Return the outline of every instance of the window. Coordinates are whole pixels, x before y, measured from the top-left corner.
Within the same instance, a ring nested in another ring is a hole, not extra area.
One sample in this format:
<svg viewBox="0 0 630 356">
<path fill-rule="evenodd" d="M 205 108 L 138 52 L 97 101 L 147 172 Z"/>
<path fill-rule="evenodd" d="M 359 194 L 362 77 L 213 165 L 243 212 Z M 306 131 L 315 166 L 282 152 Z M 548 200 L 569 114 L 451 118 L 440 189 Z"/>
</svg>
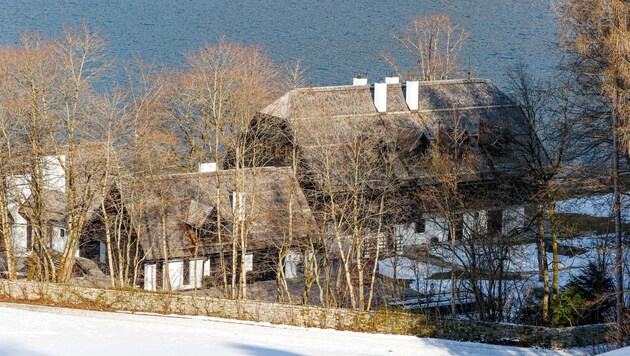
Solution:
<svg viewBox="0 0 630 356">
<path fill-rule="evenodd" d="M 463 237 L 463 217 L 461 214 L 455 217 L 454 216 L 455 226 L 455 239 L 460 241 Z M 448 235 L 449 239 L 452 239 L 451 232 L 451 228 L 449 227 L 448 231 Z"/>
<path fill-rule="evenodd" d="M 378 237 L 378 242 L 379 246 L 378 246 L 380 250 L 383 250 L 387 248 L 388 239 L 386 235 L 382 234 Z"/>
<path fill-rule="evenodd" d="M 59 234 L 61 238 L 65 238 L 66 236 L 66 229 L 62 228 L 60 228 L 59 233 Z"/>
<path fill-rule="evenodd" d="M 32 226 L 29 221 L 27 224 L 26 232 L 27 242 L 27 251 L 32 251 L 33 247 L 33 231 Z"/>
<path fill-rule="evenodd" d="M 425 231 L 426 222 L 424 218 L 420 218 L 416 220 L 415 225 L 415 233 L 424 233 Z"/>
<path fill-rule="evenodd" d="M 183 284 L 185 285 L 189 285 L 190 283 L 190 260 L 188 259 L 184 259 L 183 262 Z"/>
<path fill-rule="evenodd" d="M 463 237 L 463 220 L 461 217 L 457 220 L 456 227 L 456 239 L 461 240 Z"/>
<path fill-rule="evenodd" d="M 395 250 L 398 255 L 402 254 L 403 250 L 403 236 L 401 235 L 397 235 L 395 241 L 395 247 L 394 245 Z"/>
<path fill-rule="evenodd" d="M 46 226 L 46 230 L 45 235 L 48 246 L 48 247 L 52 248 L 53 246 L 53 233 L 54 229 L 52 225 L 51 226 L 50 224 Z"/>
<path fill-rule="evenodd" d="M 503 222 L 502 221 L 502 211 L 500 210 L 491 210 L 493 211 L 488 211 L 488 230 L 489 234 L 496 235 L 498 235 L 502 233 Z"/>
</svg>

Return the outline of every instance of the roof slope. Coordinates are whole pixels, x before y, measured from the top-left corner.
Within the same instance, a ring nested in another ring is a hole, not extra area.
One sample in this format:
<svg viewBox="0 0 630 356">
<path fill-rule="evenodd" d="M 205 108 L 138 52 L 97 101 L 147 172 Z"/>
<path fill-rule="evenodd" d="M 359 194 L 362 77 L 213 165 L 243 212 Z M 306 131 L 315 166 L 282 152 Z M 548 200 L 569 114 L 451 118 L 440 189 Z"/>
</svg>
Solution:
<svg viewBox="0 0 630 356">
<path fill-rule="evenodd" d="M 498 141 L 498 136 L 515 137 L 516 127 L 524 118 L 521 109 L 491 81 L 477 79 L 420 82 L 418 93 L 419 110 L 409 110 L 405 100 L 405 84 L 388 84 L 387 89 L 387 112 L 379 113 L 374 106 L 371 86 L 344 86 L 294 89 L 260 112 L 264 115 L 280 118 L 287 122 L 296 143 L 315 172 L 323 172 L 322 159 L 326 148 L 347 147 L 366 137 L 376 138 L 373 142 L 383 145 L 395 146 L 407 152 L 395 163 L 397 176 L 403 179 L 417 178 L 428 173 L 420 168 L 417 160 L 421 153 L 423 141 L 435 138 L 439 127 L 459 125 L 468 135 L 492 142 Z M 519 166 L 519 162 L 505 150 L 492 165 L 509 170 Z M 337 172 L 348 164 L 347 158 L 337 157 L 338 162 L 332 162 Z"/>
<path fill-rule="evenodd" d="M 222 170 L 217 172 L 178 174 L 169 175 L 146 185 L 139 202 L 142 206 L 132 218 L 141 222 L 141 229 L 140 243 L 148 259 L 163 259 L 163 243 L 165 239 L 169 258 L 191 257 L 195 243 L 189 232 L 202 227 L 206 223 L 211 225 L 216 219 L 216 210 L 227 227 L 223 237 L 225 242 L 230 239 L 230 226 L 239 219 L 232 206 L 232 192 L 237 191 L 236 185 L 244 187 L 244 204 L 243 219 L 247 227 L 250 247 L 255 248 L 275 245 L 289 235 L 289 202 L 292 202 L 293 218 L 293 235 L 296 239 L 306 236 L 316 224 L 303 194 L 289 167 L 267 167 L 241 170 Z M 201 246 L 200 254 L 204 253 L 218 252 L 219 247 L 215 242 L 212 246 Z M 217 177 L 220 204 L 217 210 Z"/>
<path fill-rule="evenodd" d="M 387 113 L 377 113 L 372 98 L 372 89 L 369 85 L 303 88 L 290 91 L 261 111 L 264 114 L 290 120 L 305 119 L 319 119 L 330 117 L 359 120 L 367 116 L 398 116 L 404 121 L 428 123 L 421 118 L 431 121 L 451 115 L 464 114 L 466 120 L 485 120 L 492 123 L 505 125 L 522 116 L 521 111 L 506 94 L 490 81 L 479 79 L 469 79 L 465 80 L 451 80 L 427 82 L 420 82 L 418 94 L 419 107 L 418 111 L 411 111 L 407 106 L 403 90 L 405 84 L 389 84 L 387 92 Z M 502 121 L 509 118 L 508 122 Z"/>
</svg>

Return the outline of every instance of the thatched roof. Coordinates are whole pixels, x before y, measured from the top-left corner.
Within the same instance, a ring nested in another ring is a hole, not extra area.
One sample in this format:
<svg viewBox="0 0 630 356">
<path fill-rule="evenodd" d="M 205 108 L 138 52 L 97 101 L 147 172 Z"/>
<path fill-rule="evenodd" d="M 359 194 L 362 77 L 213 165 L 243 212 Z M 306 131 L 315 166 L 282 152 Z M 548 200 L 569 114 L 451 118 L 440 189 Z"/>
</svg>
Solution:
<svg viewBox="0 0 630 356">
<path fill-rule="evenodd" d="M 55 222 L 64 225 L 66 224 L 67 212 L 66 196 L 65 193 L 57 190 L 43 189 L 41 193 L 42 204 L 43 210 L 40 212 L 41 214 L 40 218 L 49 222 Z M 38 213 L 35 208 L 34 196 L 30 195 L 26 200 L 21 203 L 20 207 L 20 211 L 25 217 L 29 218 Z"/>
<path fill-rule="evenodd" d="M 387 113 L 378 113 L 373 103 L 372 89 L 369 85 L 359 86 L 345 86 L 302 88 L 290 91 L 260 112 L 265 114 L 289 120 L 306 119 L 338 118 L 348 122 L 375 116 L 394 116 L 389 120 L 396 120 L 411 127 L 431 125 L 434 121 L 451 116 L 462 116 L 471 127 L 477 127 L 479 119 L 493 124 L 508 125 L 522 116 L 520 110 L 509 97 L 490 81 L 479 79 L 468 79 L 466 80 L 451 80 L 427 82 L 419 82 L 419 109 L 412 111 L 407 107 L 403 91 L 405 84 L 389 84 L 387 94 Z"/>
<path fill-rule="evenodd" d="M 293 244 L 298 239 L 306 236 L 314 226 L 315 222 L 305 198 L 290 169 L 285 167 L 266 167 L 257 169 L 233 170 L 222 170 L 217 172 L 178 174 L 168 175 L 147 184 L 136 204 L 143 207 L 132 214 L 131 218 L 141 222 L 140 242 L 148 260 L 163 259 L 163 236 L 165 235 L 169 258 L 183 258 L 192 256 L 195 243 L 194 231 L 205 229 L 214 229 L 209 234 L 216 234 L 216 225 L 217 211 L 223 223 L 223 242 L 230 241 L 233 224 L 239 222 L 238 214 L 233 211 L 231 193 L 238 190 L 244 192 L 244 205 L 243 218 L 247 231 L 249 247 L 253 249 L 277 246 L 285 239 L 289 237 L 289 227 L 292 222 Z M 199 255 L 218 252 L 220 247 L 216 241 L 200 240 Z M 289 218 L 289 202 L 292 202 L 293 220 Z M 220 203 L 217 210 L 217 187 L 220 199 Z M 245 189 L 237 189 L 237 184 Z M 164 229 L 162 224 L 164 218 Z"/>
<path fill-rule="evenodd" d="M 370 85 L 305 88 L 292 90 L 260 112 L 263 117 L 276 117 L 287 123 L 293 140 L 314 172 L 326 171 L 323 161 L 336 167 L 328 170 L 338 175 L 348 164 L 348 159 L 339 154 L 331 161 L 330 156 L 323 158 L 327 150 L 338 150 L 342 147 L 349 147 L 370 136 L 372 145 L 391 146 L 404 152 L 394 164 L 397 176 L 402 179 L 416 179 L 428 173 L 419 166 L 417 159 L 426 147 L 426 143 L 436 137 L 439 128 L 457 125 L 469 135 L 480 141 L 496 142 L 499 136 L 514 138 L 513 129 L 524 119 L 521 109 L 491 81 L 477 79 L 425 82 L 420 82 L 418 94 L 419 108 L 413 111 L 408 108 L 404 94 L 405 84 L 389 84 L 387 88 L 387 112 L 380 113 L 376 110 L 373 100 L 373 89 Z M 519 168 L 521 164 L 506 150 L 496 158 L 492 165 L 507 170 Z"/>
</svg>

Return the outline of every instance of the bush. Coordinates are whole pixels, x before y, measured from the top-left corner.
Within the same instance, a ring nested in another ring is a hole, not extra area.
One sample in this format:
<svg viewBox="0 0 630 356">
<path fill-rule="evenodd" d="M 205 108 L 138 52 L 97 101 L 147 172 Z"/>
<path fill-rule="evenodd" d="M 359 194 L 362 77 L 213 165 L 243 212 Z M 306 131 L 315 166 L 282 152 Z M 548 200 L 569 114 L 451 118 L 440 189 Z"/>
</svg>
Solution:
<svg viewBox="0 0 630 356">
<path fill-rule="evenodd" d="M 606 317 L 613 309 L 615 304 L 614 295 L 614 286 L 612 278 L 608 276 L 604 264 L 590 261 L 588 265 L 582 268 L 579 275 L 573 277 L 567 285 L 560 292 L 556 300 L 550 300 L 549 306 L 552 326 L 560 327 L 601 323 L 606 322 Z M 543 288 L 536 288 L 531 291 L 517 315 L 518 322 L 534 325 L 543 325 L 542 308 L 542 301 L 544 294 Z"/>
<path fill-rule="evenodd" d="M 569 326 L 602 323 L 606 321 L 606 317 L 612 310 L 615 304 L 614 295 L 614 286 L 612 278 L 607 273 L 605 263 L 597 263 L 590 260 L 589 264 L 583 267 L 580 274 L 573 277 L 566 287 L 562 291 L 556 300 L 552 304 L 553 321 L 556 326 Z"/>
<path fill-rule="evenodd" d="M 552 317 L 552 324 L 557 327 L 563 327 L 580 325 L 585 324 L 584 313 L 587 309 L 587 302 L 582 294 L 573 288 L 567 288 L 560 293 L 555 301 L 550 302 L 550 309 Z"/>
<path fill-rule="evenodd" d="M 214 280 L 212 276 L 203 276 L 202 281 L 202 285 L 204 289 L 207 289 L 215 286 L 214 284 Z"/>
<path fill-rule="evenodd" d="M 605 264 L 591 261 L 587 266 L 583 267 L 580 274 L 572 278 L 566 289 L 580 295 L 584 300 L 584 304 L 581 316 L 584 324 L 602 323 L 606 321 L 606 317 L 613 309 L 615 305 L 614 292 L 615 289 L 612 277 L 608 275 Z"/>
<path fill-rule="evenodd" d="M 530 325 L 543 325 L 542 302 L 544 294 L 543 288 L 533 288 L 525 300 L 524 305 L 519 309 L 516 317 L 518 322 Z"/>
</svg>

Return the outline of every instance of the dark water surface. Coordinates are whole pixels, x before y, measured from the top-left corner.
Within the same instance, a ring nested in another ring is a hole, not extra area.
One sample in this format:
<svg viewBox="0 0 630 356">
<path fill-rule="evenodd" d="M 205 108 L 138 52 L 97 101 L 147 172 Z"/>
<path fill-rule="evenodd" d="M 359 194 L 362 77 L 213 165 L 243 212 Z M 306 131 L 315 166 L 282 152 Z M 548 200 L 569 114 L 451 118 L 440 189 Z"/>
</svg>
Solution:
<svg viewBox="0 0 630 356">
<path fill-rule="evenodd" d="M 78 26 L 83 19 L 109 40 L 109 48 L 120 64 L 129 61 L 131 54 L 135 53 L 169 67 L 179 67 L 183 61 L 183 52 L 195 49 L 207 42 L 214 42 L 224 33 L 229 39 L 262 46 L 278 61 L 290 61 L 301 58 L 309 70 L 308 74 L 315 85 L 348 84 L 356 72 L 366 72 L 371 82 L 384 76 L 389 68 L 378 55 L 382 51 L 395 52 L 397 47 L 389 34 L 398 30 L 415 15 L 446 13 L 452 18 L 462 20 L 466 29 L 472 34 L 459 61 L 479 76 L 492 79 L 501 84 L 505 67 L 520 61 L 528 63 L 534 73 L 541 77 L 548 75 L 558 59 L 551 43 L 557 30 L 549 0 L 435 0 L 399 1 L 385 0 L 351 1 L 315 0 L 235 0 L 229 1 L 207 0 L 5 0 L 0 2 L 0 44 L 16 43 L 19 32 L 32 31 L 58 35 L 63 24 Z"/>
</svg>

